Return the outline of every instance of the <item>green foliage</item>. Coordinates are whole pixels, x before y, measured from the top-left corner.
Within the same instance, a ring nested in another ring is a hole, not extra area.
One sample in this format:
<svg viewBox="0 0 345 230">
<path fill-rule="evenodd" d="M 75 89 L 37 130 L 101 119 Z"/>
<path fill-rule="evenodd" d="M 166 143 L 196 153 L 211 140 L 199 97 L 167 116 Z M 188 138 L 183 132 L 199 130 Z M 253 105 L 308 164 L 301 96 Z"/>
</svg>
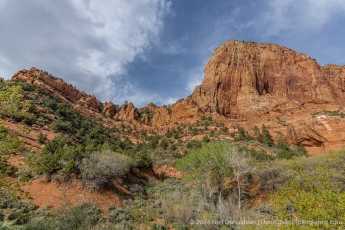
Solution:
<svg viewBox="0 0 345 230">
<path fill-rule="evenodd" d="M 194 149 L 200 148 L 201 146 L 201 142 L 196 140 L 192 140 L 186 144 L 186 148 L 191 149 L 193 148 Z"/>
<path fill-rule="evenodd" d="M 345 114 L 341 112 L 337 111 L 330 111 L 324 110 L 323 113 L 330 116 L 341 116 L 341 118 L 345 118 Z"/>
<path fill-rule="evenodd" d="M 344 227 L 345 219 L 345 193 L 341 192 L 340 187 L 331 182 L 327 169 L 320 167 L 315 171 L 315 175 L 308 175 L 297 166 L 297 171 L 300 178 L 297 182 L 293 177 L 277 191 L 273 193 L 271 197 L 273 202 L 274 211 L 277 218 L 292 220 L 296 217 L 301 220 L 310 221 L 317 221 L 324 220 L 318 226 L 319 229 L 333 229 L 341 227 Z M 297 221 L 290 227 L 296 229 L 304 228 L 308 229 L 308 225 L 299 224 Z M 341 222 L 341 225 L 335 224 L 334 225 L 328 222 L 332 220 Z"/>
<path fill-rule="evenodd" d="M 153 113 L 153 112 L 146 107 L 143 108 L 139 110 L 138 111 L 139 117 L 141 117 L 145 114 L 147 115 L 150 120 L 152 119 L 154 114 Z"/>
<path fill-rule="evenodd" d="M 260 142 L 262 142 L 262 135 L 259 128 L 256 126 L 254 126 L 253 131 L 254 132 L 253 137 L 254 139 Z"/>
<path fill-rule="evenodd" d="M 109 222 L 116 223 L 120 225 L 125 229 L 129 227 L 131 219 L 131 214 L 129 210 L 116 207 L 112 207 L 107 219 L 108 219 Z"/>
<path fill-rule="evenodd" d="M 235 143 L 237 141 L 250 141 L 254 139 L 249 135 L 249 134 L 243 127 L 239 127 L 238 129 L 239 135 L 235 136 L 234 139 Z"/>
<path fill-rule="evenodd" d="M 269 131 L 263 123 L 262 128 L 262 143 L 270 147 L 274 146 L 274 143 L 271 135 Z"/>
<path fill-rule="evenodd" d="M 160 147 L 165 150 L 166 150 L 169 144 L 168 143 L 166 139 L 163 139 L 160 144 Z"/>
<path fill-rule="evenodd" d="M 206 135 L 205 135 L 202 140 L 202 142 L 206 142 L 206 143 L 210 141 L 210 138 Z"/>
<path fill-rule="evenodd" d="M 29 103 L 25 102 L 23 92 L 20 86 L 11 85 L 10 83 L 6 82 L 4 88 L 3 86 L 0 90 L 0 117 L 2 116 L 9 117 L 17 121 L 20 121 L 24 119 L 27 115 L 28 104 Z"/>
<path fill-rule="evenodd" d="M 55 229 L 59 230 L 70 229 L 81 230 L 86 229 L 90 229 L 102 220 L 102 215 L 101 217 L 100 211 L 97 207 L 83 201 L 81 204 L 74 206 L 69 209 L 64 209 L 60 210 L 57 214 L 52 217 L 40 218 L 41 217 L 32 219 L 20 229 L 27 230 L 46 230 Z"/>
<path fill-rule="evenodd" d="M 30 202 L 23 202 L 17 199 L 10 198 L 5 196 L 2 196 L 2 198 L 0 202 L 0 208 L 6 210 L 6 221 L 10 221 L 14 224 L 23 224 L 27 222 L 32 215 L 34 210 L 35 210 L 35 206 L 33 202 L 29 201 Z M 1 217 L 4 219 L 5 216 Z M 2 212 L 1 209 L 0 212 Z"/>
<path fill-rule="evenodd" d="M 71 139 L 68 136 L 62 135 L 56 137 L 45 145 L 40 152 L 36 153 L 35 152 L 31 152 L 26 159 L 26 163 L 35 170 L 37 174 L 49 173 L 50 174 L 55 172 L 63 168 L 68 161 L 76 159 L 77 156 L 80 155 L 82 149 L 75 146 L 71 143 Z"/>
<path fill-rule="evenodd" d="M 158 135 L 154 135 L 156 136 L 151 137 L 151 139 L 149 143 L 147 145 L 148 148 L 151 149 L 155 149 L 158 145 L 159 141 L 161 138 L 162 137 Z"/>
<path fill-rule="evenodd" d="M 6 167 L 7 161 L 11 154 L 15 153 L 24 149 L 22 148 L 23 143 L 14 133 L 10 132 L 6 126 L 4 125 L 3 121 L 0 121 L 0 175 L 6 171 Z"/>
<path fill-rule="evenodd" d="M 211 182 L 211 185 L 217 188 L 221 194 L 225 178 L 232 176 L 232 170 L 229 166 L 228 159 L 227 155 L 228 155 L 233 146 L 228 143 L 216 141 L 217 142 L 211 142 L 206 144 L 201 148 L 195 150 L 190 153 L 181 160 L 180 160 L 176 166 L 178 170 L 186 172 L 188 177 L 197 182 L 200 186 L 209 182 Z"/>
<path fill-rule="evenodd" d="M 298 154 L 297 154 L 294 152 L 293 152 L 286 150 L 280 150 L 277 154 L 277 158 L 282 159 L 291 159 L 296 156 L 298 156 Z"/>
<path fill-rule="evenodd" d="M 84 182 L 86 186 L 92 189 L 99 189 L 103 187 L 109 183 L 113 179 L 117 179 L 122 178 L 129 173 L 130 167 L 130 161 L 127 156 L 107 150 L 106 151 L 94 152 L 88 155 L 81 159 L 77 164 L 80 171 L 80 179 Z"/>
<path fill-rule="evenodd" d="M 267 154 L 263 149 L 261 149 L 258 151 L 252 148 L 248 149 L 247 148 L 248 155 L 249 153 L 251 157 L 256 160 L 260 162 L 265 161 L 270 161 L 274 159 L 271 155 Z"/>
<path fill-rule="evenodd" d="M 47 140 L 47 135 L 42 133 L 41 131 L 38 136 L 38 141 L 42 144 L 44 144 Z"/>
<path fill-rule="evenodd" d="M 8 172 L 9 168 L 7 168 L 7 160 L 9 159 L 10 155 L 18 152 L 23 150 L 23 142 L 17 137 L 19 133 L 13 133 L 8 130 L 3 121 L 0 121 L 0 189 L 0 197 L 7 197 L 5 196 L 13 197 L 16 193 L 21 192 L 19 185 L 15 183 L 7 180 L 2 177 Z M 0 90 L 0 116 L 7 116 L 14 119 L 20 118 L 21 119 L 26 116 L 26 110 L 27 104 L 23 99 L 22 89 L 18 86 L 14 86 L 2 80 L 1 81 L 2 86 Z M 25 136 L 28 132 L 24 129 L 21 135 Z"/>
</svg>

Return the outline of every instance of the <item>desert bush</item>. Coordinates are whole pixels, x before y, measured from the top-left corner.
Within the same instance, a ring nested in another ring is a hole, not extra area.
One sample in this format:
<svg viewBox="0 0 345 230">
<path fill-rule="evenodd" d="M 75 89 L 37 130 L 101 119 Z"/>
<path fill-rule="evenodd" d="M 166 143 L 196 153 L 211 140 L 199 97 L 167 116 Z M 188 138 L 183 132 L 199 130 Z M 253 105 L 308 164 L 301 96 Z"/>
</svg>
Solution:
<svg viewBox="0 0 345 230">
<path fill-rule="evenodd" d="M 294 152 L 286 150 L 281 150 L 276 154 L 277 156 L 277 158 L 282 159 L 292 159 L 293 157 L 298 156 L 298 154 Z"/>
<path fill-rule="evenodd" d="M 271 161 L 273 162 L 269 162 L 263 163 L 261 164 L 256 167 L 255 174 L 257 175 L 259 182 L 264 190 L 268 191 L 272 191 L 276 190 L 282 186 L 289 178 L 292 174 L 288 174 L 288 168 L 291 167 L 288 163 L 289 162 L 281 161 L 275 161 L 277 162 Z"/>
<path fill-rule="evenodd" d="M 193 148 L 200 148 L 201 146 L 201 142 L 196 140 L 192 140 L 186 144 L 186 148 L 190 149 Z"/>
<path fill-rule="evenodd" d="M 80 170 L 80 177 L 87 187 L 94 189 L 99 189 L 103 187 L 113 179 L 117 179 L 122 178 L 129 172 L 130 168 L 130 161 L 128 157 L 124 155 L 120 154 L 108 150 L 104 150 L 106 151 L 94 152 L 86 156 L 76 163 Z"/>
<path fill-rule="evenodd" d="M 159 141 L 161 137 L 158 135 L 156 135 L 150 138 L 151 139 L 149 143 L 147 143 L 147 147 L 150 149 L 155 149 L 158 145 Z"/>
<path fill-rule="evenodd" d="M 242 127 L 238 127 L 238 129 L 239 135 L 235 136 L 234 135 L 234 139 L 235 143 L 237 141 L 249 141 L 254 139 L 249 135 L 248 131 L 247 131 Z"/>
<path fill-rule="evenodd" d="M 256 208 L 254 209 L 263 214 L 275 215 L 274 214 L 272 207 L 267 205 L 261 204 L 263 205 L 260 205 Z"/>
<path fill-rule="evenodd" d="M 29 221 L 30 216 L 31 218 L 32 213 L 35 209 L 35 206 L 33 202 L 23 202 L 19 200 L 11 200 L 7 205 L 8 210 L 6 211 L 7 215 L 7 220 L 12 221 L 16 224 L 20 224 L 21 225 Z"/>
<path fill-rule="evenodd" d="M 114 223 L 121 224 L 124 228 L 124 229 L 128 228 L 131 223 L 131 215 L 129 210 L 124 209 L 117 207 L 116 207 L 111 210 L 111 213 L 109 213 L 108 218 L 107 218 L 109 222 Z"/>
<path fill-rule="evenodd" d="M 38 136 L 38 139 L 39 143 L 44 144 L 47 140 L 47 135 L 42 133 L 41 131 Z"/>
<path fill-rule="evenodd" d="M 168 228 L 166 226 L 159 223 L 150 223 L 150 225 L 149 225 L 151 230 L 167 230 Z"/>
<path fill-rule="evenodd" d="M 274 158 L 270 155 L 265 152 L 265 150 L 261 149 L 258 151 L 252 148 L 247 149 L 246 147 L 238 149 L 240 150 L 240 149 L 245 151 L 248 152 L 249 155 L 254 159 L 260 162 L 273 160 Z"/>
<path fill-rule="evenodd" d="M 174 192 L 166 195 L 160 199 L 162 205 L 163 219 L 167 222 L 165 223 L 179 222 L 183 223 L 188 224 L 189 220 L 193 218 L 194 212 L 193 208 L 194 209 L 196 205 L 200 198 L 200 197 L 185 194 L 182 192 L 178 191 L 174 191 Z"/>
<path fill-rule="evenodd" d="M 266 145 L 271 147 L 274 146 L 274 143 L 271 135 L 269 131 L 265 125 L 263 123 L 262 128 L 262 143 Z"/>
<path fill-rule="evenodd" d="M 85 202 L 83 202 L 80 204 L 72 207 L 72 208 L 65 210 L 61 210 L 58 214 L 54 219 L 51 230 L 52 229 L 85 229 L 89 229 L 102 219 L 102 217 L 100 213 L 100 211 L 97 207 Z"/>
<path fill-rule="evenodd" d="M 0 116 L 10 117 L 11 118 L 17 121 L 20 121 L 24 119 L 27 115 L 27 110 L 29 106 L 29 104 L 24 100 L 24 96 L 23 91 L 20 86 L 15 86 L 8 82 L 7 83 L 6 81 L 4 86 L 0 92 Z"/>
<path fill-rule="evenodd" d="M 208 141 L 209 143 L 210 139 L 207 135 L 205 135 L 202 140 L 202 141 L 207 143 Z"/>
<path fill-rule="evenodd" d="M 61 135 L 56 137 L 45 145 L 40 152 L 31 152 L 25 160 L 29 167 L 33 169 L 38 174 L 42 174 L 46 173 L 51 174 L 65 167 L 68 161 L 73 160 L 80 154 L 82 148 L 78 148 L 71 143 L 70 137 L 63 135 Z"/>
<path fill-rule="evenodd" d="M 160 143 L 160 147 L 165 150 L 166 150 L 169 144 L 168 143 L 166 139 L 163 139 Z"/>
</svg>

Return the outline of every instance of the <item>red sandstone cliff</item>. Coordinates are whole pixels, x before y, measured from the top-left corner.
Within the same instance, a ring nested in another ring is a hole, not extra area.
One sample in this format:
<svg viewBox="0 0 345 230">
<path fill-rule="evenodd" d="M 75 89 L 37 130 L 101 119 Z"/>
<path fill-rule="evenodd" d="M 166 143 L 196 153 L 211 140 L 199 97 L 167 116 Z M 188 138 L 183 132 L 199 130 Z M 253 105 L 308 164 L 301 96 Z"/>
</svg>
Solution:
<svg viewBox="0 0 345 230">
<path fill-rule="evenodd" d="M 272 110 L 275 106 L 288 101 L 292 101 L 298 103 L 306 103 L 310 102 L 323 103 L 332 103 L 340 105 L 345 105 L 345 68 L 340 66 L 330 65 L 322 67 L 313 59 L 306 54 L 302 54 L 285 47 L 272 44 L 262 44 L 251 42 L 243 42 L 231 40 L 216 49 L 207 64 L 204 71 L 205 75 L 201 85 L 196 87 L 192 95 L 192 97 L 204 113 L 213 113 L 215 112 L 230 118 L 245 117 L 249 111 L 260 110 Z"/>
<path fill-rule="evenodd" d="M 205 75 L 201 85 L 196 87 L 191 97 L 204 114 L 220 114 L 231 119 L 226 123 L 244 127 L 249 130 L 255 125 L 259 126 L 264 123 L 269 127 L 273 135 L 277 132 L 282 132 L 290 143 L 297 144 L 303 144 L 308 147 L 310 152 L 318 152 L 327 149 L 338 148 L 345 143 L 345 120 L 340 116 L 329 116 L 324 110 L 333 111 L 337 114 L 344 113 L 345 95 L 345 66 L 329 65 L 321 66 L 306 54 L 302 54 L 285 47 L 273 44 L 263 44 L 251 42 L 245 42 L 230 40 L 216 49 L 205 67 L 204 73 Z"/>
<path fill-rule="evenodd" d="M 107 103 L 107 102 L 103 104 L 105 110 L 101 111 L 100 110 L 102 103 L 93 95 L 88 95 L 83 91 L 81 92 L 74 87 L 70 84 L 65 83 L 62 79 L 52 76 L 47 73 L 42 71 L 32 67 L 29 71 L 24 69 L 16 73 L 12 78 L 12 80 L 19 81 L 25 81 L 25 82 L 37 85 L 47 90 L 56 94 L 61 94 L 65 98 L 95 112 L 103 112 L 107 115 L 113 116 L 115 113 L 115 108 L 112 102 Z"/>
</svg>

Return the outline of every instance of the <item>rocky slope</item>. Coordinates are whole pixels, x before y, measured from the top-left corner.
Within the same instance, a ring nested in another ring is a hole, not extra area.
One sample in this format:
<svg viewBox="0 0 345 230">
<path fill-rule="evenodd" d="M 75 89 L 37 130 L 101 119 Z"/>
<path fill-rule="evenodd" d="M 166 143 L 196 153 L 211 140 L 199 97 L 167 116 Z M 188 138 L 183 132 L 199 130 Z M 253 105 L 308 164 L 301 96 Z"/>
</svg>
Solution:
<svg viewBox="0 0 345 230">
<path fill-rule="evenodd" d="M 213 114 L 217 113 L 229 118 L 247 120 L 238 124 L 249 128 L 266 123 L 274 133 L 279 131 L 285 135 L 290 143 L 303 144 L 308 147 L 310 152 L 318 152 L 328 148 L 337 148 L 345 143 L 345 136 L 343 132 L 345 123 L 341 116 L 345 102 L 345 66 L 327 65 L 323 67 L 306 54 L 302 54 L 285 47 L 272 44 L 263 44 L 230 40 L 216 49 L 205 67 L 204 73 L 205 75 L 201 85 L 196 87 L 191 97 L 204 114 Z"/>
<path fill-rule="evenodd" d="M 18 81 L 22 81 L 40 86 L 45 89 L 58 95 L 64 96 L 59 98 L 66 100 L 74 102 L 84 107 L 89 109 L 94 112 L 102 112 L 108 115 L 114 116 L 115 112 L 115 108 L 112 102 L 106 103 L 108 102 L 102 103 L 93 95 L 88 95 L 83 91 L 81 92 L 72 85 L 65 82 L 60 78 L 55 77 L 51 75 L 46 72 L 40 70 L 33 67 L 29 70 L 21 70 L 12 76 L 12 80 Z"/>
<path fill-rule="evenodd" d="M 345 118 L 345 112 L 343 108 L 345 103 L 345 66 L 330 65 L 320 66 L 316 61 L 305 54 L 299 53 L 283 46 L 230 40 L 216 49 L 205 67 L 203 81 L 188 98 L 179 100 L 174 104 L 168 107 L 160 107 L 150 103 L 147 107 L 137 110 L 131 102 L 122 106 L 118 112 L 112 102 L 101 103 L 95 96 L 81 92 L 59 78 L 54 77 L 45 72 L 32 68 L 28 70 L 21 70 L 13 76 L 13 80 L 24 81 L 38 85 L 47 89 L 61 97 L 67 102 L 74 104 L 76 108 L 85 114 L 90 113 L 98 114 L 103 113 L 109 116 L 114 116 L 118 119 L 133 122 L 138 125 L 148 125 L 157 131 L 165 131 L 170 124 L 194 122 L 204 116 L 211 116 L 215 120 L 221 121 L 231 130 L 241 126 L 250 131 L 255 126 L 260 127 L 263 123 L 268 127 L 275 139 L 279 131 L 292 144 L 304 144 L 310 153 L 315 153 L 330 149 L 337 148 L 345 144 Z"/>
</svg>

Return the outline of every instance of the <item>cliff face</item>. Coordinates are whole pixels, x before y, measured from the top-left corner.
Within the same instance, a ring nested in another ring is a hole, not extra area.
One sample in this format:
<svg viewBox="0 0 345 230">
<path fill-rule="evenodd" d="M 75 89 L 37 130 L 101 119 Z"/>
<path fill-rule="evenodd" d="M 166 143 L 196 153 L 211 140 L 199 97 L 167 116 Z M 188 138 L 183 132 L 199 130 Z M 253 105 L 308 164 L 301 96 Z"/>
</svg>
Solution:
<svg viewBox="0 0 345 230">
<path fill-rule="evenodd" d="M 302 104 L 310 102 L 325 103 L 332 103 L 342 105 L 345 103 L 345 68 L 332 65 L 321 67 L 316 61 L 305 54 L 302 54 L 285 47 L 272 44 L 262 44 L 251 42 L 243 42 L 231 40 L 216 49 L 214 53 L 206 65 L 204 72 L 205 75 L 201 85 L 196 87 L 191 96 L 204 113 L 218 113 L 229 118 L 234 118 L 245 117 L 248 112 L 256 110 L 270 110 L 279 104 L 290 101 Z"/>
<path fill-rule="evenodd" d="M 263 44 L 230 40 L 216 49 L 204 69 L 204 78 L 200 86 L 196 87 L 191 97 L 203 113 L 212 115 L 217 114 L 230 118 L 227 122 L 237 126 L 242 126 L 249 130 L 253 127 L 263 124 L 268 126 L 273 136 L 279 132 L 285 136 L 289 143 L 305 145 L 311 153 L 325 150 L 338 148 L 345 144 L 345 123 L 344 119 L 345 89 L 345 66 L 329 65 L 321 66 L 306 54 L 302 54 L 285 47 L 272 44 Z"/>
<path fill-rule="evenodd" d="M 37 85 L 54 93 L 59 95 L 60 94 L 63 96 L 62 99 L 69 100 L 82 106 L 92 111 L 97 113 L 99 112 L 103 112 L 107 115 L 113 116 L 115 113 L 115 108 L 112 102 L 102 104 L 94 95 L 88 95 L 83 91 L 81 92 L 74 87 L 70 84 L 65 83 L 62 79 L 52 76 L 47 73 L 32 67 L 29 71 L 24 69 L 16 73 L 12 78 L 12 80 L 19 81 L 25 81 L 25 82 Z M 103 105 L 104 109 L 103 111 L 100 111 L 101 105 Z"/>
</svg>

